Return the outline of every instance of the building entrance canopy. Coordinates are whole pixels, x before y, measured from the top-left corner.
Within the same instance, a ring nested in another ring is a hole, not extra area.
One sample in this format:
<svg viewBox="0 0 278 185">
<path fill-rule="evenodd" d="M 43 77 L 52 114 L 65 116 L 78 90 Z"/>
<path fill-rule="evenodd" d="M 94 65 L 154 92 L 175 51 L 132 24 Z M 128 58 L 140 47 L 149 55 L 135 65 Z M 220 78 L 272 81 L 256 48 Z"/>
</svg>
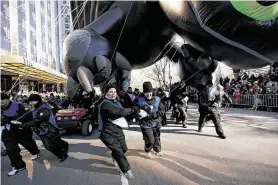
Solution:
<svg viewBox="0 0 278 185">
<path fill-rule="evenodd" d="M 1 64 L 1 65 L 0 69 L 14 74 L 17 75 L 26 76 L 34 78 L 38 80 L 40 80 L 46 83 L 50 83 L 65 84 L 67 79 L 67 76 L 52 69 L 50 69 L 45 66 L 38 63 L 32 62 L 29 61 L 20 56 L 12 55 L 3 55 L 5 56 L 0 56 Z"/>
</svg>

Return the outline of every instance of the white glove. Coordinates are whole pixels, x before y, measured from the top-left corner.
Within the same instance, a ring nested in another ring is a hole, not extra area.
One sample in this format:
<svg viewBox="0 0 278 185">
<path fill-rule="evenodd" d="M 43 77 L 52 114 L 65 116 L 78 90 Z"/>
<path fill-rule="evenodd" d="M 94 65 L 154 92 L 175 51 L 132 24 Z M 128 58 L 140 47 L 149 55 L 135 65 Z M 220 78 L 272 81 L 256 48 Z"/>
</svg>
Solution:
<svg viewBox="0 0 278 185">
<path fill-rule="evenodd" d="M 21 125 L 22 123 L 18 121 L 14 120 L 12 121 L 11 122 L 11 123 L 17 125 Z"/>
<path fill-rule="evenodd" d="M 150 105 L 151 111 L 154 107 L 151 105 L 151 107 Z"/>
<path fill-rule="evenodd" d="M 139 118 L 144 118 L 148 116 L 148 114 L 145 110 L 141 109 L 140 108 L 140 112 L 137 114 L 141 117 Z"/>
</svg>

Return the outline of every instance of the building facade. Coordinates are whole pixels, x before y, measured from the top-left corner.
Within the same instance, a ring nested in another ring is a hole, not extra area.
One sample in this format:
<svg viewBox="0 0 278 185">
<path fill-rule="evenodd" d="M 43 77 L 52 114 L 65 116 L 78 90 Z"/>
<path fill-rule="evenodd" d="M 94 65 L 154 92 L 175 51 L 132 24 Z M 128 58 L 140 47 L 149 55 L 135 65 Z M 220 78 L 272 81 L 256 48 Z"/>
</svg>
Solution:
<svg viewBox="0 0 278 185">
<path fill-rule="evenodd" d="M 17 56 L 20 61 L 14 61 L 14 63 L 23 63 L 17 66 L 25 67 L 27 66 L 37 68 L 41 71 L 35 71 L 34 74 L 41 74 L 45 71 L 50 74 L 48 79 L 38 78 L 43 83 L 50 83 L 54 81 L 51 78 L 51 74 L 56 75 L 57 77 L 56 83 L 63 83 L 66 81 L 64 80 L 59 81 L 58 79 L 66 79 L 62 63 L 62 44 L 65 37 L 64 31 L 65 27 L 72 28 L 71 23 L 70 12 L 70 8 L 65 8 L 65 5 L 69 5 L 69 1 L 46 1 L 48 0 L 32 1 L 2 0 L 1 3 L 1 56 Z M 3 64 L 12 61 L 8 59 L 4 61 L 1 58 L 1 72 L 13 73 L 12 69 L 17 65 L 13 65 L 9 68 Z M 23 71 L 22 70 L 15 74 L 22 75 Z M 31 77 L 36 79 L 37 75 Z"/>
</svg>

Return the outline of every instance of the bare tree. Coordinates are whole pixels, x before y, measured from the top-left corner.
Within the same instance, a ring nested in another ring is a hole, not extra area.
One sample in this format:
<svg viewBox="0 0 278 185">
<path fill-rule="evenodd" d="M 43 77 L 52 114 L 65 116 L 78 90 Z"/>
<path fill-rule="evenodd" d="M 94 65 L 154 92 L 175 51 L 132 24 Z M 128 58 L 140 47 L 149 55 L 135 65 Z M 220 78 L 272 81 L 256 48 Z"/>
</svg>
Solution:
<svg viewBox="0 0 278 185">
<path fill-rule="evenodd" d="M 169 59 L 165 57 L 166 58 L 164 58 L 157 62 L 152 66 L 144 71 L 144 72 L 146 76 L 154 81 L 158 82 L 158 83 L 160 87 L 163 86 L 167 85 L 167 79 L 169 79 L 169 75 L 168 73 L 167 66 L 169 66 Z"/>
</svg>

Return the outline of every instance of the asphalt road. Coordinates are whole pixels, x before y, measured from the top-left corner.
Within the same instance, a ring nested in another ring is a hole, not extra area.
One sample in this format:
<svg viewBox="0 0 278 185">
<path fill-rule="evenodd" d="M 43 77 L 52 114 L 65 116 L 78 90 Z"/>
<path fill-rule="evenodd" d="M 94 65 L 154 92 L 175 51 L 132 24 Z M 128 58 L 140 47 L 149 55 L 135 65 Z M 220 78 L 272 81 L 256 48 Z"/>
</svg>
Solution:
<svg viewBox="0 0 278 185">
<path fill-rule="evenodd" d="M 162 128 L 162 149 L 165 156 L 151 159 L 146 159 L 143 150 L 143 144 L 142 135 L 140 129 L 137 125 L 132 126 L 126 133 L 126 137 L 129 149 L 127 155 L 135 176 L 134 180 L 127 182 L 131 185 L 231 185 L 237 184 L 244 185 L 278 185 L 278 113 L 257 112 L 241 109 L 221 109 L 224 131 L 227 136 L 226 140 L 219 139 L 216 135 L 213 124 L 210 123 L 204 128 L 202 133 L 196 132 L 197 128 L 198 113 L 195 105 L 191 105 L 188 111 L 189 115 L 189 125 L 186 129 L 169 121 L 170 125 Z M 84 137 L 77 135 L 67 135 L 62 137 L 70 143 L 69 157 L 65 162 L 59 163 L 56 157 L 44 149 L 41 142 L 37 139 L 37 143 L 41 150 L 41 158 L 36 161 L 31 161 L 31 156 L 26 150 L 22 149 L 22 154 L 27 164 L 27 170 L 21 172 L 14 176 L 10 177 L 6 175 L 11 168 L 8 157 L 2 157 L 1 175 L 2 185 L 25 185 L 29 184 L 36 185 L 115 185 L 128 184 L 123 179 L 121 180 L 118 170 L 112 163 L 109 150 L 104 146 L 98 138 L 98 133 L 96 130 L 93 135 L 89 137 Z"/>
</svg>

